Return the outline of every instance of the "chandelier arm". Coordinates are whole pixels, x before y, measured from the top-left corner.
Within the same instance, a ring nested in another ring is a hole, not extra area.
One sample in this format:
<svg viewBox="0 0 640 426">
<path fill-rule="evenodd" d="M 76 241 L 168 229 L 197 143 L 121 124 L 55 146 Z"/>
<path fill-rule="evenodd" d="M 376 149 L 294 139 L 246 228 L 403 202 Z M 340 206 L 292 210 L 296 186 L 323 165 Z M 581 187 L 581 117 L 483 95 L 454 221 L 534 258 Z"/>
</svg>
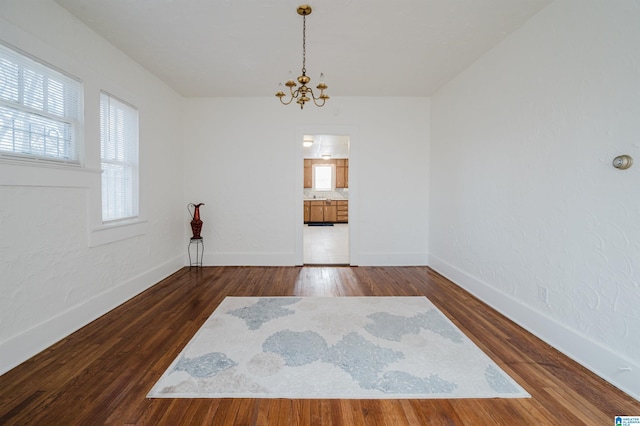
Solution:
<svg viewBox="0 0 640 426">
<path fill-rule="evenodd" d="M 318 107 L 323 107 L 325 104 L 326 99 L 324 99 L 323 98 L 322 103 L 320 103 L 316 102 L 316 101 L 315 97 L 313 100 L 314 104 Z"/>
<path fill-rule="evenodd" d="M 313 102 L 317 107 L 321 107 L 324 106 L 325 102 L 326 102 L 326 98 L 317 97 L 317 98 L 312 94 Z M 319 103 L 316 101 L 321 100 L 322 100 L 322 103 Z"/>
<path fill-rule="evenodd" d="M 292 102 L 294 98 L 292 97 L 290 98 L 288 102 L 284 102 L 282 99 L 282 97 L 280 97 L 280 102 L 284 105 L 288 105 Z"/>
<path fill-rule="evenodd" d="M 290 97 L 288 101 L 286 102 L 283 101 L 281 96 L 280 99 L 281 103 L 285 105 L 289 105 L 293 100 L 298 98 L 299 94 L 299 89 L 296 89 L 295 92 L 291 86 L 290 89 Z"/>
<path fill-rule="evenodd" d="M 322 106 L 323 104 L 324 106 L 324 102 L 326 101 L 326 98 L 322 98 L 323 92 L 323 90 L 321 90 L 319 95 L 316 97 L 311 87 L 310 89 L 309 87 L 308 92 L 312 94 L 311 95 L 313 99 L 315 104 L 318 106 L 320 106 L 322 105 L 318 105 L 315 101 L 318 100 L 323 100 Z"/>
<path fill-rule="evenodd" d="M 314 93 L 312 88 L 308 88 L 308 93 L 310 93 L 312 98 L 313 98 L 314 101 L 320 98 L 316 98 L 315 94 Z"/>
</svg>

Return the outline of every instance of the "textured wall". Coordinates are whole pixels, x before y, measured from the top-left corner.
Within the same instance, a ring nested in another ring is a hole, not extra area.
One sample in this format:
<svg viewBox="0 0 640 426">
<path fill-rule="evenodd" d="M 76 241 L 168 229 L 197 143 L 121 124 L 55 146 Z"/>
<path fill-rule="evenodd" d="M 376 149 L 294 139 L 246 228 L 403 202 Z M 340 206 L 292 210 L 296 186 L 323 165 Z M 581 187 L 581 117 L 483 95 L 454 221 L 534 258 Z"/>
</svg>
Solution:
<svg viewBox="0 0 640 426">
<path fill-rule="evenodd" d="M 173 272 L 183 264 L 185 250 L 183 224 L 187 217 L 182 198 L 182 166 L 181 127 L 178 119 L 181 98 L 124 55 L 88 29 L 54 2 L 46 0 L 20 1 L 6 0 L 0 9 L 0 39 L 76 76 L 83 81 L 85 94 L 84 169 L 36 167 L 0 162 L 0 374 L 114 307 Z M 140 111 L 140 177 L 141 211 L 146 221 L 140 228 L 144 234 L 102 245 L 90 246 L 90 238 L 98 232 L 103 236 L 122 230 L 101 230 L 100 199 L 98 99 L 100 90 L 105 90 L 134 104 Z"/>
<path fill-rule="evenodd" d="M 633 1 L 603 1 L 563 0 L 552 4 L 437 93 L 432 100 L 432 160 L 430 196 L 430 260 L 431 264 L 593 369 L 629 391 L 640 395 L 638 372 L 640 353 L 640 169 L 640 3 Z M 636 166 L 620 172 L 611 166 L 612 159 L 623 152 L 636 158 Z M 548 290 L 548 302 L 541 299 L 541 287 Z"/>
</svg>

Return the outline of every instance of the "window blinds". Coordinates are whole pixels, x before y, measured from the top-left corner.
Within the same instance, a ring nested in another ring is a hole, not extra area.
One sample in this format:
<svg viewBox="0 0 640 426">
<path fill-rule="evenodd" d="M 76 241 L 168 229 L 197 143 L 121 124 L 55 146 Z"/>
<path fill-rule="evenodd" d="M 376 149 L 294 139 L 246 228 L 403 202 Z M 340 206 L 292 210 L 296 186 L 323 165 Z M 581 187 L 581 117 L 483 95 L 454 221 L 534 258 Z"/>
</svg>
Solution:
<svg viewBox="0 0 640 426">
<path fill-rule="evenodd" d="M 78 162 L 78 146 L 81 135 L 81 125 L 83 117 L 82 98 L 82 84 L 73 78 L 55 69 L 0 43 L 0 156 L 16 156 L 28 159 L 45 159 Z"/>
<path fill-rule="evenodd" d="M 101 161 L 102 167 L 102 220 L 105 222 L 129 218 L 138 216 L 138 110 L 106 93 L 101 93 L 100 100 Z"/>
</svg>

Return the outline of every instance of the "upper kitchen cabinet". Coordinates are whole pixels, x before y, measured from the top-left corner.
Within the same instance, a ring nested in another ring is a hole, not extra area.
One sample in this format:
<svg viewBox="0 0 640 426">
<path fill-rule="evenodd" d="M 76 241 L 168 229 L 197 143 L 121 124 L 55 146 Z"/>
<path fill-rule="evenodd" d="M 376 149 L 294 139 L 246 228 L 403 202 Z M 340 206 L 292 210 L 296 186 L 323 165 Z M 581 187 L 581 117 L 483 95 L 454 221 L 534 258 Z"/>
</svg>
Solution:
<svg viewBox="0 0 640 426">
<path fill-rule="evenodd" d="M 349 182 L 348 178 L 349 170 L 349 159 L 332 159 L 328 160 L 316 159 L 304 159 L 304 188 L 313 188 L 313 166 L 319 164 L 330 164 L 334 166 L 335 174 L 335 188 L 349 188 Z"/>
<path fill-rule="evenodd" d="M 348 188 L 349 186 L 348 181 L 348 177 L 349 159 L 336 159 L 336 188 Z"/>
<path fill-rule="evenodd" d="M 312 160 L 310 159 L 304 159 L 304 188 L 312 188 Z"/>
</svg>

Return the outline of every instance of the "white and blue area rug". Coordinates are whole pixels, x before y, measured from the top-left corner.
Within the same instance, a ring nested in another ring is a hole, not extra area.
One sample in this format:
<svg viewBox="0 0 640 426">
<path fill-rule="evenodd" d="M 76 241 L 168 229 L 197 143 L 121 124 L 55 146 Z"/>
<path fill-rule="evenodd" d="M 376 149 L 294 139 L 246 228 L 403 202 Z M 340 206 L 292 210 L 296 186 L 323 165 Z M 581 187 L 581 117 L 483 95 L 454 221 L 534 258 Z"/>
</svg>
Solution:
<svg viewBox="0 0 640 426">
<path fill-rule="evenodd" d="M 521 398 L 530 396 L 472 342 L 425 297 L 226 297 L 148 394 L 150 398 L 270 398 L 356 399 L 433 398 Z"/>
</svg>

